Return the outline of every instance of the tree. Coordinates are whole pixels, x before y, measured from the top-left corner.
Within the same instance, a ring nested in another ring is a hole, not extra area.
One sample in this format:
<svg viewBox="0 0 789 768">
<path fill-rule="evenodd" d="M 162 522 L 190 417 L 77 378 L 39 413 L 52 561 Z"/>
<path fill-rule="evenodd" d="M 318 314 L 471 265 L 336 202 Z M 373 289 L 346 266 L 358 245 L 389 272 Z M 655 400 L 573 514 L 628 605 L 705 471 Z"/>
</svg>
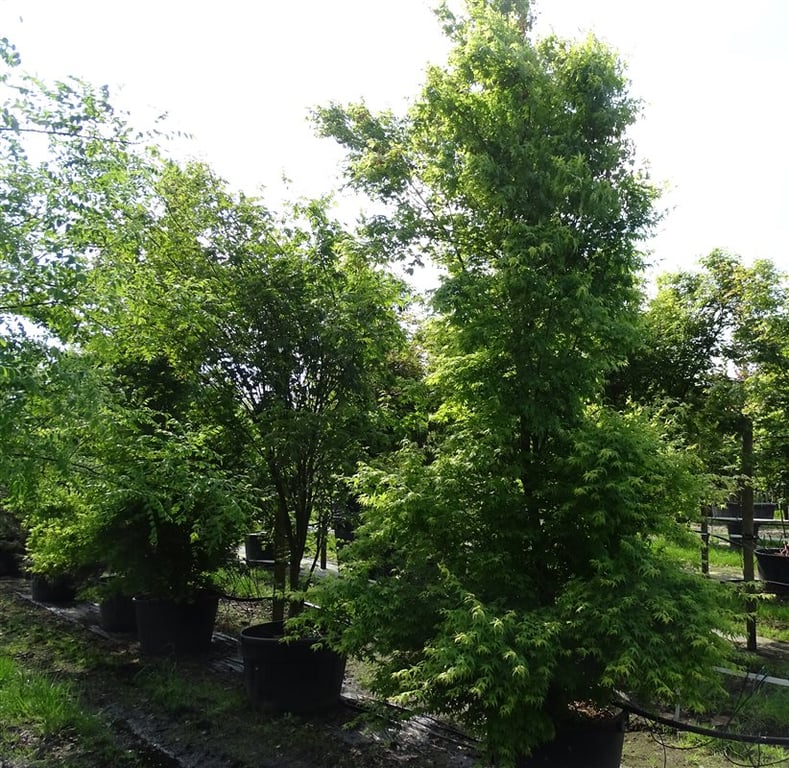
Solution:
<svg viewBox="0 0 789 768">
<path fill-rule="evenodd" d="M 754 491 L 786 503 L 788 436 L 785 428 L 789 366 L 786 349 L 789 296 L 786 279 L 769 261 L 758 261 L 748 268 L 736 256 L 717 249 L 701 260 L 699 269 L 660 276 L 657 294 L 644 314 L 644 341 L 622 376 L 630 383 L 621 388 L 643 402 L 658 398 L 675 416 L 679 437 L 700 455 L 708 474 L 716 480 L 709 503 L 717 503 L 736 494 L 741 506 L 745 581 L 753 580 L 753 507 Z M 756 649 L 755 622 L 748 618 L 749 648 Z"/>
<path fill-rule="evenodd" d="M 181 167 L 162 159 L 150 136 L 137 133 L 112 108 L 106 91 L 75 80 L 50 85 L 14 71 L 19 56 L 7 42 L 1 51 L 10 70 L 4 81 L 1 201 L 3 212 L 0 308 L 7 319 L 3 350 L 5 371 L 3 432 L 13 439 L 3 459 L 19 505 L 30 511 L 61 489 L 69 500 L 56 515 L 29 519 L 39 532 L 31 539 L 42 563 L 70 536 L 86 545 L 63 556 L 85 559 L 113 531 L 135 519 L 142 523 L 142 538 L 155 547 L 166 526 L 199 510 L 179 495 L 201 486 L 198 474 L 228 497 L 247 493 L 240 474 L 258 489 L 258 514 L 277 518 L 283 566 L 290 561 L 289 590 L 300 589 L 300 566 L 309 529 L 342 475 L 375 441 L 376 398 L 394 381 L 394 358 L 404 339 L 394 304 L 405 300 L 400 284 L 365 263 L 357 245 L 327 217 L 325 203 L 302 204 L 279 219 L 258 202 L 233 194 L 204 166 Z M 177 383 L 189 396 L 162 398 L 163 376 Z M 204 541 L 207 531 L 187 528 L 187 538 Z M 285 595 L 285 575 L 282 571 L 279 596 Z M 229 515 L 240 526 L 243 514 Z"/>
<path fill-rule="evenodd" d="M 66 345 L 76 341 L 92 303 L 86 280 L 97 252 L 109 243 L 119 243 L 128 235 L 132 211 L 139 211 L 154 161 L 145 143 L 149 138 L 132 129 L 123 114 L 115 113 L 106 88 L 96 88 L 75 78 L 49 84 L 21 70 L 19 53 L 5 38 L 0 43 L 3 68 L 0 78 L 0 323 L 0 373 L 2 377 L 0 431 L 5 447 L 2 459 L 6 486 L 21 479 L 36 481 L 36 461 L 42 461 L 37 401 L 53 378 L 51 370 Z"/>
<path fill-rule="evenodd" d="M 366 509 L 355 570 L 324 586 L 316 600 L 342 623 L 324 622 L 339 647 L 377 662 L 377 689 L 419 708 L 452 713 L 479 734 L 497 758 L 506 763 L 551 737 L 573 701 L 608 702 L 614 689 L 630 689 L 667 699 L 680 687 L 689 705 L 703 706 L 705 685 L 715 688 L 709 665 L 726 651 L 714 629 L 722 622 L 715 586 L 690 577 L 652 544 L 652 533 L 676 533 L 672 516 L 699 495 L 691 458 L 662 441 L 641 413 L 618 414 L 601 405 L 606 377 L 623 362 L 635 338 L 638 306 L 639 241 L 653 224 L 655 191 L 635 165 L 627 131 L 637 114 L 621 65 L 611 51 L 593 37 L 575 45 L 552 37 L 531 41 L 528 2 L 469 1 L 465 18 L 441 11 L 445 29 L 455 44 L 446 66 L 430 68 L 421 94 L 405 117 L 371 114 L 364 105 L 332 106 L 317 113 L 322 131 L 347 147 L 349 182 L 389 205 L 388 213 L 367 220 L 367 236 L 384 252 L 400 258 L 434 259 L 445 271 L 429 326 L 429 377 L 440 405 L 432 415 L 433 433 L 426 447 L 406 446 L 391 464 L 362 472 L 358 481 Z"/>
<path fill-rule="evenodd" d="M 786 485 L 785 466 L 786 435 L 779 423 L 785 416 L 787 356 L 785 346 L 788 299 L 786 277 L 769 261 L 758 261 L 747 267 L 739 257 L 718 249 L 701 259 L 697 270 L 663 274 L 658 279 L 658 291 L 643 314 L 643 341 L 631 356 L 614 388 L 644 403 L 659 401 L 668 404 L 676 415 L 683 440 L 690 446 L 698 446 L 709 473 L 719 476 L 722 492 L 727 493 L 726 478 L 734 479 L 739 473 L 741 441 L 744 419 L 752 420 L 757 436 L 756 473 L 751 480 L 762 493 L 781 494 Z"/>
<path fill-rule="evenodd" d="M 396 308 L 407 301 L 401 282 L 367 264 L 355 240 L 327 216 L 325 201 L 298 203 L 280 219 L 256 200 L 231 194 L 206 166 L 169 164 L 158 181 L 158 213 L 142 231 L 140 245 L 132 252 L 106 253 L 93 274 L 101 292 L 119 291 L 100 325 L 113 331 L 96 335 L 94 345 L 135 351 L 144 357 L 162 353 L 178 372 L 198 380 L 206 412 L 234 438 L 221 450 L 238 454 L 252 484 L 259 489 L 259 514 L 272 524 L 277 552 L 275 618 L 284 615 L 286 594 L 291 594 L 291 613 L 298 609 L 303 588 L 302 561 L 312 524 L 324 536 L 333 499 L 341 491 L 341 478 L 353 471 L 356 461 L 375 447 L 379 399 L 393 376 L 391 364 L 406 342 Z"/>
</svg>

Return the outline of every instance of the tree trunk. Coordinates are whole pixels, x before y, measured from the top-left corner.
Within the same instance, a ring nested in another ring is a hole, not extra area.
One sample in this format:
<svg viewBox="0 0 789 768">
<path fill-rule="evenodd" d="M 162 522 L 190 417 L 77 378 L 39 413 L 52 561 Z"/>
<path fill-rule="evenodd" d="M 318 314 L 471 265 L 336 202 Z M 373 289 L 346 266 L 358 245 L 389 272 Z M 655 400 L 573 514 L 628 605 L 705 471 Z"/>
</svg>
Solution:
<svg viewBox="0 0 789 768">
<path fill-rule="evenodd" d="M 287 507 L 281 499 L 278 504 L 275 517 L 274 540 L 274 559 L 275 559 L 273 576 L 274 580 L 272 614 L 272 621 L 283 621 L 285 617 L 285 601 L 287 581 L 288 554 L 289 550 L 287 531 Z"/>
</svg>

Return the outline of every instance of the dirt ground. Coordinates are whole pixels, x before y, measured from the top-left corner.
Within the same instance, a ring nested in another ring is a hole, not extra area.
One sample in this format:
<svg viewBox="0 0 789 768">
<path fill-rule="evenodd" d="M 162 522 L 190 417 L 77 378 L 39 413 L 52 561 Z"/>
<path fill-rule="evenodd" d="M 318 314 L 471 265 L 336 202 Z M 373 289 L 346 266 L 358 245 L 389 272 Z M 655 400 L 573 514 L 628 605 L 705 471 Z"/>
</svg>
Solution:
<svg viewBox="0 0 789 768">
<path fill-rule="evenodd" d="M 242 667 L 236 640 L 236 628 L 260 619 L 259 605 L 222 602 L 210 657 L 176 662 L 152 661 L 140 656 L 134 636 L 110 634 L 99 628 L 97 606 L 85 602 L 59 608 L 31 602 L 28 581 L 0 579 L 0 632 L 11 632 L 13 627 L 44 624 L 50 631 L 72 634 L 113 662 L 80 669 L 76 677 L 92 708 L 111 724 L 114 735 L 144 768 L 317 768 L 347 766 L 357 768 L 392 768 L 402 766 L 445 768 L 472 768 L 484 765 L 473 741 L 447 725 L 431 718 L 396 718 L 393 709 L 375 707 L 349 669 L 344 688 L 342 706 L 332 713 L 306 719 L 290 716 L 275 717 L 258 714 L 246 702 L 241 674 Z M 672 732 L 638 718 L 631 718 L 621 768 L 727 768 L 733 764 L 723 755 L 688 745 Z M 163 686 L 162 702 L 140 683 L 151 674 L 173 677 L 173 685 Z M 47 668 L 46 646 L 19 650 L 25 660 Z M 191 700 L 177 700 L 185 689 L 175 679 L 189 679 Z M 0 755 L 0 768 L 27 768 L 4 762 Z M 202 700 L 200 690 L 212 692 Z M 217 710 L 216 700 L 226 702 Z"/>
</svg>

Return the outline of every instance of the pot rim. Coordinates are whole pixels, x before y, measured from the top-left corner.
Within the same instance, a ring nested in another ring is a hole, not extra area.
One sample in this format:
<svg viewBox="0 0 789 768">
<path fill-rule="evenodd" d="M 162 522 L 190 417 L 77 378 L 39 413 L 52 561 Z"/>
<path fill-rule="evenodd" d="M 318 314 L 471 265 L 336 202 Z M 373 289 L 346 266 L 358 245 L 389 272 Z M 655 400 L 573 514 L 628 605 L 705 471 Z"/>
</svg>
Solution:
<svg viewBox="0 0 789 768">
<path fill-rule="evenodd" d="M 323 642 L 324 638 L 318 636 L 300 637 L 295 636 L 288 638 L 284 632 L 284 621 L 270 621 L 250 625 L 241 630 L 241 638 L 242 642 L 258 643 L 279 642 L 290 644 L 308 645 L 312 645 Z"/>
<path fill-rule="evenodd" d="M 779 547 L 761 547 L 754 549 L 754 554 L 759 555 L 771 556 L 775 556 L 783 558 L 787 558 L 787 555 L 781 554 L 783 548 Z"/>
</svg>

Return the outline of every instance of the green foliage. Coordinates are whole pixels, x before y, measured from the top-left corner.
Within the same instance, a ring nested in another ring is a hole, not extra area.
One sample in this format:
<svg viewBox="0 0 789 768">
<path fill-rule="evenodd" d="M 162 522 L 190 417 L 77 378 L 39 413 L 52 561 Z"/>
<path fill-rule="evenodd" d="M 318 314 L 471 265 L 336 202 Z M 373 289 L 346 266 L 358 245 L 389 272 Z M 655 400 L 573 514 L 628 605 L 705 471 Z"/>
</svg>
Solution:
<svg viewBox="0 0 789 768">
<path fill-rule="evenodd" d="M 698 450 L 709 473 L 720 475 L 721 499 L 741 485 L 741 438 L 746 418 L 753 423 L 755 448 L 755 474 L 747 480 L 758 490 L 775 498 L 786 498 L 786 471 L 789 443 L 784 426 L 789 404 L 785 385 L 789 368 L 786 343 L 789 314 L 789 293 L 786 278 L 768 261 L 758 261 L 747 267 L 737 256 L 717 250 L 701 260 L 698 270 L 660 276 L 657 293 L 641 319 L 642 342 L 612 388 L 641 402 L 662 402 L 675 414 L 676 435 Z"/>
<path fill-rule="evenodd" d="M 327 201 L 298 203 L 278 218 L 256 200 L 233 194 L 206 166 L 163 162 L 113 111 L 106 92 L 77 82 L 52 86 L 21 76 L 21 83 L 5 82 L 13 97 L 6 110 L 13 124 L 5 135 L 0 202 L 7 214 L 0 240 L 4 285 L 0 305 L 8 320 L 0 349 L 4 407 L 0 428 L 12 447 L 3 458 L 12 503 L 27 516 L 34 567 L 43 570 L 99 562 L 128 580 L 128 588 L 179 595 L 190 594 L 231 551 L 253 523 L 276 529 L 282 563 L 291 562 L 289 588 L 299 590 L 299 568 L 311 523 L 325 525 L 342 477 L 360 456 L 382 450 L 400 429 L 392 415 L 414 380 L 397 311 L 408 302 L 401 282 L 368 264 L 358 242 L 327 217 Z M 44 143 L 31 149 L 29 137 L 41 135 Z"/>
<path fill-rule="evenodd" d="M 86 278 L 94 258 L 106 245 L 128 239 L 129 214 L 141 203 L 141 181 L 146 178 L 152 159 L 139 142 L 143 139 L 110 104 L 107 87 L 97 88 L 74 78 L 49 84 L 16 68 L 17 56 L 4 57 L 11 66 L 0 82 L 0 209 L 4 223 L 0 227 L 0 311 L 11 328 L 21 315 L 27 323 L 18 330 L 25 336 L 33 326 L 41 336 L 53 335 L 62 340 L 72 339 L 86 318 Z"/>
<path fill-rule="evenodd" d="M 637 338 L 639 241 L 653 225 L 655 191 L 635 165 L 627 131 L 638 112 L 619 60 L 599 41 L 530 40 L 528 3 L 468 2 L 465 18 L 441 12 L 454 47 L 445 66 L 433 67 L 407 116 L 372 115 L 364 105 L 331 106 L 317 113 L 320 129 L 346 146 L 348 182 L 387 204 L 386 213 L 366 222 L 374 252 L 414 261 L 432 259 L 445 270 L 425 337 L 432 413 L 427 441 L 406 445 L 390 460 L 363 467 L 357 478 L 364 521 L 341 578 L 322 583 L 314 600 L 326 609 L 321 621 L 332 642 L 377 664 L 376 689 L 422 710 L 450 713 L 482 737 L 501 765 L 553 736 L 554 727 L 576 700 L 606 702 L 618 688 L 670 702 L 681 687 L 685 700 L 699 709 L 716 682 L 712 667 L 728 650 L 718 631 L 729 628 L 726 592 L 690 574 L 652 544 L 652 535 L 679 536 L 678 518 L 699 507 L 705 479 L 695 458 L 661 437 L 661 422 L 633 409 L 621 414 L 602 406 L 605 381 L 626 359 Z"/>
</svg>

